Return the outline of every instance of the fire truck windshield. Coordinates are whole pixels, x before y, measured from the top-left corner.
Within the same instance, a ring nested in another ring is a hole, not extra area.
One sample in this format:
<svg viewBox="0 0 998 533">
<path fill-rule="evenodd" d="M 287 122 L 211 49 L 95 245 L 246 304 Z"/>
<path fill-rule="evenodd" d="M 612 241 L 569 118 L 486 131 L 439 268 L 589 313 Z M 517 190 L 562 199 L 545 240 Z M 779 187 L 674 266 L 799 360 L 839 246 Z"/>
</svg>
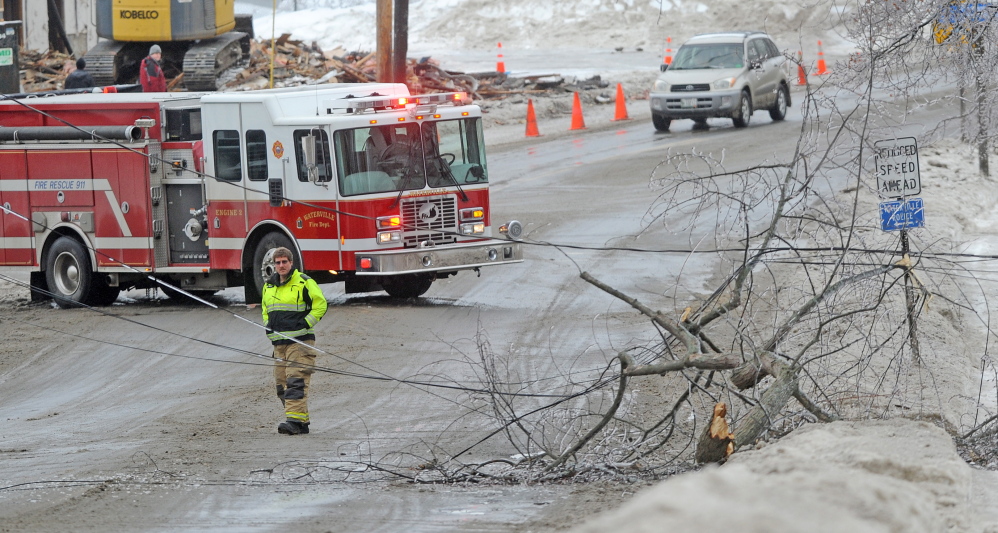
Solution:
<svg viewBox="0 0 998 533">
<path fill-rule="evenodd" d="M 340 190 L 343 196 L 453 186 L 459 189 L 466 185 L 487 182 L 483 135 L 479 118 L 416 123 L 394 124 L 336 131 L 334 139 Z"/>
</svg>

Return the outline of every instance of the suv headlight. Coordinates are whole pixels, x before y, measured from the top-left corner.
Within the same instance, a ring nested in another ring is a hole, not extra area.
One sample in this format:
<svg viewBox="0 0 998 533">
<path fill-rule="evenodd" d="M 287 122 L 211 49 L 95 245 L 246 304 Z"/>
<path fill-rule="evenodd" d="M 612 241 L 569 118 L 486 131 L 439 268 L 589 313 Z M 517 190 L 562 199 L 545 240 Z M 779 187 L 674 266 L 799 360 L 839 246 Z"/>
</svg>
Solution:
<svg viewBox="0 0 998 533">
<path fill-rule="evenodd" d="M 656 80 L 654 83 L 653 90 L 656 92 L 667 92 L 669 89 L 669 85 L 666 81 L 662 80 Z"/>
<path fill-rule="evenodd" d="M 715 81 L 712 85 L 713 89 L 717 90 L 721 90 L 728 89 L 734 86 L 737 78 L 725 78 Z"/>
</svg>

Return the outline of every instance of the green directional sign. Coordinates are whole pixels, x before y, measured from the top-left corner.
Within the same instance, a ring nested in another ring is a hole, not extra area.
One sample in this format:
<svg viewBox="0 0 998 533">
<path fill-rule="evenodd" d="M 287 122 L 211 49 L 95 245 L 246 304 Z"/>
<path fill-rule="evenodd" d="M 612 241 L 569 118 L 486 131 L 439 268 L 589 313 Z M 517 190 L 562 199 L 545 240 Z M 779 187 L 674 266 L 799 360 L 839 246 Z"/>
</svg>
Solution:
<svg viewBox="0 0 998 533">
<path fill-rule="evenodd" d="M 13 65 L 13 48 L 0 48 L 0 66 L 8 66 Z"/>
</svg>

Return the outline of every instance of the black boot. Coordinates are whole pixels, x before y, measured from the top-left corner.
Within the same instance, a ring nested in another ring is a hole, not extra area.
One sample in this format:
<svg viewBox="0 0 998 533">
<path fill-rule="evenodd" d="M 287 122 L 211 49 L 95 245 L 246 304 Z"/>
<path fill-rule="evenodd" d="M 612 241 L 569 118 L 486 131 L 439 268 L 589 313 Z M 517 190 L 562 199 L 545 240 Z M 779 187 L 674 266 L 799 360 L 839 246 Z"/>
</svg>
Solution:
<svg viewBox="0 0 998 533">
<path fill-rule="evenodd" d="M 281 434 L 293 435 L 302 434 L 309 434 L 309 424 L 305 422 L 301 422 L 297 420 L 287 419 L 286 421 L 279 424 L 278 431 Z"/>
</svg>

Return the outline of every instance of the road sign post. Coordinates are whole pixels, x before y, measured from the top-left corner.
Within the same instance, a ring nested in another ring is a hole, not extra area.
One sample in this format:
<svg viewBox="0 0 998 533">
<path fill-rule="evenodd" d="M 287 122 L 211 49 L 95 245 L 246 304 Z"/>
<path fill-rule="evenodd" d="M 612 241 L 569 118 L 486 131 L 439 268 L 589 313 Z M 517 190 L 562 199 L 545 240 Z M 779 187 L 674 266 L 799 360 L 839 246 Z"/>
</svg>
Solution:
<svg viewBox="0 0 998 533">
<path fill-rule="evenodd" d="M 914 137 L 905 137 L 879 141 L 874 144 L 876 151 L 875 161 L 878 191 L 880 196 L 889 200 L 880 203 L 881 226 L 884 231 L 900 231 L 902 261 L 897 263 L 905 268 L 905 296 L 907 311 L 906 321 L 909 327 L 909 338 L 913 359 L 917 364 L 920 360 L 920 352 L 917 334 L 917 328 L 912 269 L 907 231 L 910 228 L 924 227 L 924 205 L 921 198 L 913 198 L 921 193 L 917 143 Z"/>
</svg>

